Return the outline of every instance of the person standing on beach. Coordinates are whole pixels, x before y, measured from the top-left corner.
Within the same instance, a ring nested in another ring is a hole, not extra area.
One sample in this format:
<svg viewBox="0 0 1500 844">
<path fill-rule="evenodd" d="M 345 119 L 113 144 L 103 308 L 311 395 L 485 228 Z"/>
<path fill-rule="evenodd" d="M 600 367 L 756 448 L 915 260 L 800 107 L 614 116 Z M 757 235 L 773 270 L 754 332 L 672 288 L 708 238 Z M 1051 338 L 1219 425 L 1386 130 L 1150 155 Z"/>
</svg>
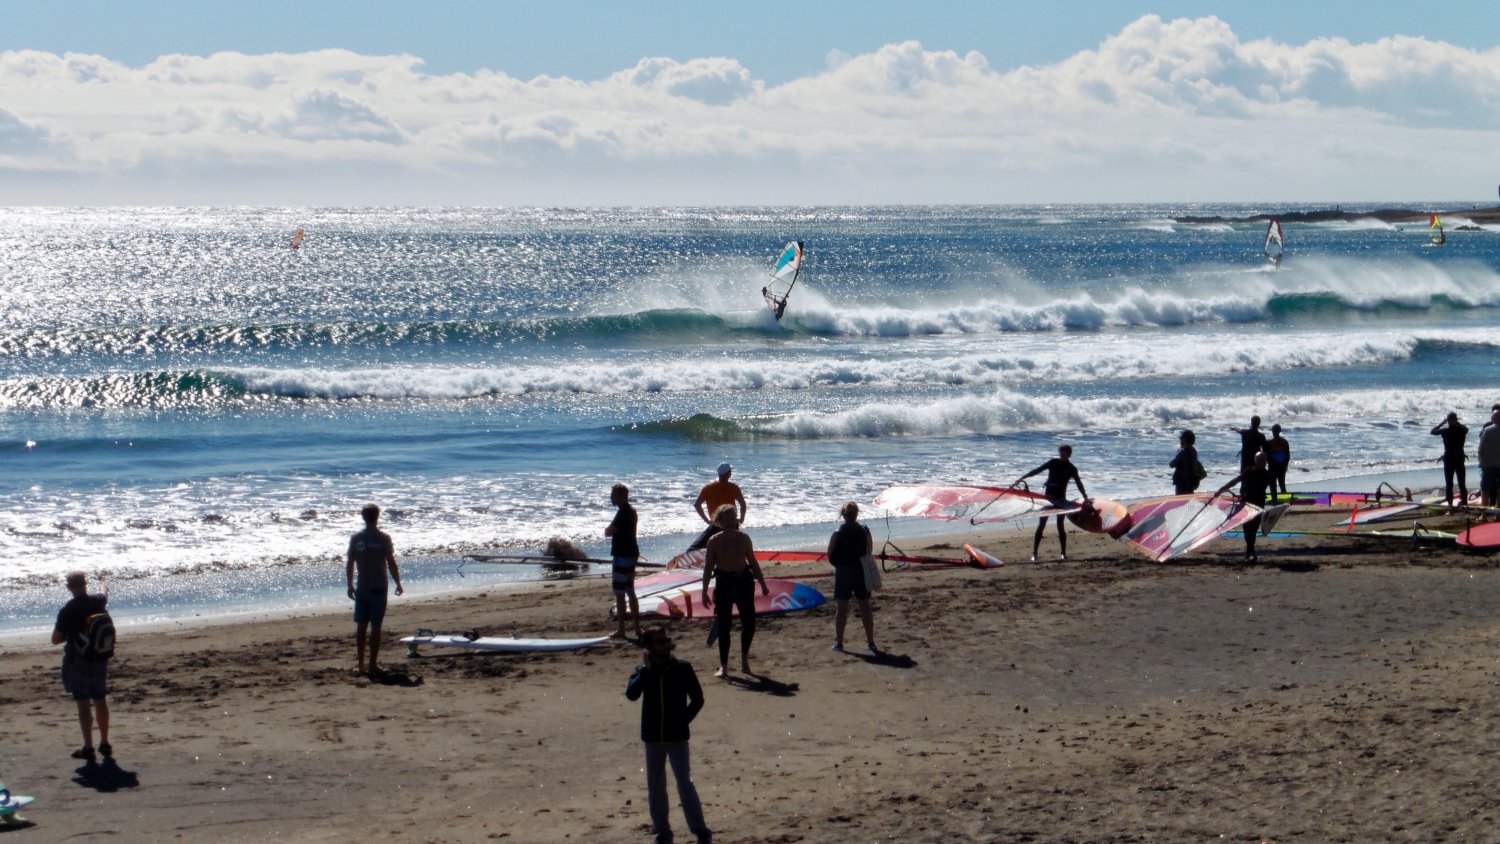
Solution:
<svg viewBox="0 0 1500 844">
<path fill-rule="evenodd" d="M 360 510 L 366 528 L 351 537 L 347 553 L 346 582 L 348 597 L 354 601 L 354 620 L 356 624 L 357 661 L 356 673 L 379 674 L 383 671 L 378 662 L 382 624 L 387 604 L 387 572 L 395 584 L 395 595 L 400 596 L 404 593 L 391 537 L 377 528 L 381 511 L 378 505 L 369 503 Z M 367 640 L 369 649 L 369 661 L 365 661 Z"/>
<path fill-rule="evenodd" d="M 720 531 L 709 538 L 702 582 L 702 604 L 715 610 L 720 666 L 714 677 L 727 678 L 733 610 L 738 607 L 741 624 L 741 669 L 746 675 L 753 675 L 748 658 L 755 631 L 754 581 L 758 581 L 763 595 L 769 595 L 769 590 L 755 555 L 751 538 L 739 529 L 739 522 L 734 505 L 727 504 L 720 507 L 714 516 Z M 708 587 L 711 579 L 716 582 L 711 598 Z"/>
<path fill-rule="evenodd" d="M 637 513 L 629 501 L 629 488 L 622 483 L 617 483 L 611 489 L 611 503 L 618 507 L 615 517 L 605 529 L 604 534 L 611 539 L 612 577 L 612 586 L 616 601 L 616 612 L 618 627 L 612 638 L 625 638 L 627 608 L 634 627 L 635 636 L 638 640 L 642 634 L 639 617 L 639 606 L 634 584 L 636 567 L 640 555 L 637 540 Z"/>
<path fill-rule="evenodd" d="M 1196 492 L 1200 482 L 1199 469 L 1201 465 L 1195 446 L 1196 437 L 1192 430 L 1183 430 L 1180 435 L 1178 452 L 1168 464 L 1173 470 L 1172 478 L 1174 486 L 1174 495 L 1184 495 Z"/>
<path fill-rule="evenodd" d="M 687 825 L 701 844 L 712 841 L 712 834 L 705 822 L 699 798 L 691 777 L 689 752 L 690 724 L 705 705 L 704 695 L 692 666 L 673 657 L 673 642 L 662 627 L 654 626 L 645 630 L 641 637 L 644 650 L 643 661 L 629 679 L 626 689 L 627 700 L 633 701 L 644 698 L 641 710 L 641 738 L 644 744 L 648 794 L 648 808 L 657 842 L 671 842 L 673 838 L 666 785 L 666 764 L 670 761 Z"/>
<path fill-rule="evenodd" d="M 836 605 L 835 626 L 836 640 L 832 650 L 844 651 L 844 641 L 850 598 L 857 599 L 867 640 L 867 649 L 872 653 L 879 653 L 874 639 L 870 592 L 865 580 L 862 556 L 873 553 L 873 540 L 868 528 L 857 521 L 859 510 L 857 503 L 851 501 L 841 506 L 840 513 L 845 522 L 831 535 L 827 553 L 829 561 L 835 568 L 835 593 Z"/>
<path fill-rule="evenodd" d="M 1261 418 L 1257 415 L 1251 417 L 1249 428 L 1233 428 L 1235 432 L 1239 434 L 1242 444 L 1240 452 L 1240 470 L 1242 474 L 1254 466 L 1254 456 L 1265 450 L 1266 440 L 1264 433 L 1260 430 Z"/>
<path fill-rule="evenodd" d="M 1467 504 L 1468 494 L 1466 483 L 1466 440 L 1468 428 L 1461 423 L 1456 412 L 1450 412 L 1444 420 L 1432 429 L 1431 435 L 1443 437 L 1443 467 L 1445 483 L 1446 497 L 1450 511 L 1455 507 Z M 1455 478 L 1456 478 L 1460 496 L 1455 504 L 1454 491 Z"/>
<path fill-rule="evenodd" d="M 1271 473 L 1267 467 L 1268 459 L 1264 452 L 1257 452 L 1251 467 L 1222 486 L 1214 495 L 1221 495 L 1228 491 L 1237 483 L 1241 484 L 1240 495 L 1241 503 L 1264 508 L 1267 501 L 1267 493 L 1273 481 Z M 1245 540 L 1245 563 L 1258 563 L 1255 545 L 1262 519 L 1259 514 L 1241 527 Z"/>
<path fill-rule="evenodd" d="M 1282 427 L 1278 424 L 1273 424 L 1271 428 L 1272 436 L 1265 442 L 1264 451 L 1268 458 L 1267 465 L 1273 481 L 1270 491 L 1272 495 L 1279 493 L 1283 494 L 1287 493 L 1285 478 L 1290 464 L 1290 448 L 1289 443 L 1282 435 Z"/>
<path fill-rule="evenodd" d="M 707 526 L 689 547 L 689 551 L 705 548 L 709 538 L 720 530 L 715 521 L 717 512 L 725 505 L 735 505 L 738 509 L 738 523 L 743 523 L 747 512 L 747 506 L 740 487 L 729 480 L 733 470 L 732 465 L 725 461 L 717 467 L 717 480 L 704 485 L 694 503 L 694 509 Z"/>
<path fill-rule="evenodd" d="M 1053 507 L 1064 507 L 1069 505 L 1066 494 L 1068 484 L 1071 480 L 1077 487 L 1081 497 L 1087 501 L 1087 495 L 1077 469 L 1071 462 L 1072 446 L 1063 444 L 1059 449 L 1059 456 L 1050 460 L 1022 476 L 1011 487 L 1019 486 L 1022 481 L 1045 471 L 1048 475 L 1044 485 L 1044 493 Z M 1035 563 L 1047 522 L 1046 516 L 1040 519 L 1035 533 L 1031 561 Z M 1060 547 L 1060 559 L 1066 560 L 1066 535 L 1063 516 L 1058 514 L 1056 521 Z"/>
<path fill-rule="evenodd" d="M 1500 409 L 1494 409 L 1488 424 L 1482 428 L 1478 446 L 1478 457 L 1481 474 L 1481 502 L 1484 507 L 1500 506 Z"/>
<path fill-rule="evenodd" d="M 110 715 L 107 698 L 108 690 L 108 660 L 85 654 L 83 641 L 90 617 L 106 611 L 109 593 L 88 594 L 86 574 L 80 570 L 68 573 L 65 583 L 72 596 L 59 611 L 51 639 L 53 645 L 64 644 L 61 673 L 64 690 L 75 700 L 83 741 L 82 747 L 71 754 L 73 758 L 91 762 L 97 761 L 92 727 L 97 723 L 99 738 L 98 753 L 109 759 L 113 755 L 109 737 Z"/>
</svg>

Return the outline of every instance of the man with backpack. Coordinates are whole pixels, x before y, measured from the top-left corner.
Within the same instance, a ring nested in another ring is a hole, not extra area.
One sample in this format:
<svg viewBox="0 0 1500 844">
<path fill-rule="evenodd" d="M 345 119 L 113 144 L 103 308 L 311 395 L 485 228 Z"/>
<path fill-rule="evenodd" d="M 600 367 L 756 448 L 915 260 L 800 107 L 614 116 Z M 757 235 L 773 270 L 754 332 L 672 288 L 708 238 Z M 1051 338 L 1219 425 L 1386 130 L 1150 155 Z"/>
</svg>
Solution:
<svg viewBox="0 0 1500 844">
<path fill-rule="evenodd" d="M 73 597 L 61 608 L 51 639 L 53 645 L 64 644 L 61 674 L 64 688 L 76 701 L 84 745 L 72 753 L 72 758 L 96 762 L 96 752 L 93 740 L 93 725 L 97 721 L 99 736 L 98 753 L 109 759 L 113 754 L 109 740 L 109 712 L 107 700 L 108 662 L 114 651 L 114 627 L 106 608 L 108 593 L 92 595 L 87 592 L 87 577 L 81 570 L 67 574 L 66 584 Z"/>
</svg>

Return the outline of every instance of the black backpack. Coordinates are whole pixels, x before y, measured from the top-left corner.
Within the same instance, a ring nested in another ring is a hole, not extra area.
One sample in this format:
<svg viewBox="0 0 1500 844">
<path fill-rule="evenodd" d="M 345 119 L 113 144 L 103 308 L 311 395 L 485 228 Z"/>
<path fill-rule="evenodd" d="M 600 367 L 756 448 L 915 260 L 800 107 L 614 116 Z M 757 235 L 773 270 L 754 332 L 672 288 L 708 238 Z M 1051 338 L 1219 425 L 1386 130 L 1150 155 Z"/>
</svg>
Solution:
<svg viewBox="0 0 1500 844">
<path fill-rule="evenodd" d="M 77 654 L 86 661 L 108 661 L 114 655 L 116 632 L 112 619 L 108 612 L 101 607 L 87 616 L 77 640 Z"/>
</svg>

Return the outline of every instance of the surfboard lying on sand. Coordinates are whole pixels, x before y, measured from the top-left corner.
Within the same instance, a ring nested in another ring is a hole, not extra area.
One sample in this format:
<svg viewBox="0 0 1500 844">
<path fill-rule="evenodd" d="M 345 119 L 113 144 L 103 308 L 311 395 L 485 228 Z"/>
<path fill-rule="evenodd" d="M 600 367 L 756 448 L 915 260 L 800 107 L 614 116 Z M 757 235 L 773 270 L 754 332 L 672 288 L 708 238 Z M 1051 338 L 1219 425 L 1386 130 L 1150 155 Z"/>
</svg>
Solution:
<svg viewBox="0 0 1500 844">
<path fill-rule="evenodd" d="M 1122 538 L 1150 559 L 1160 563 L 1187 553 L 1254 518 L 1262 512 L 1260 508 L 1240 502 L 1234 498 L 1204 493 L 1153 499 L 1136 503 L 1129 508 L 1130 527 Z"/>
<path fill-rule="evenodd" d="M 716 608 L 703 606 L 701 580 L 696 577 L 692 583 L 654 591 L 648 595 L 641 595 L 638 587 L 640 614 L 671 618 L 713 617 Z M 763 595 L 755 584 L 755 614 L 782 614 L 808 610 L 826 603 L 826 598 L 818 589 L 800 582 L 779 578 L 767 578 L 766 583 L 770 594 Z M 714 587 L 710 585 L 710 599 Z"/>
<path fill-rule="evenodd" d="M 1460 533 L 1456 539 L 1458 546 L 1467 550 L 1484 551 L 1500 550 L 1500 522 L 1493 522 L 1484 524 L 1476 525 Z"/>
<path fill-rule="evenodd" d="M 966 544 L 962 547 L 972 561 L 973 565 L 980 568 L 997 568 L 1004 565 L 1002 560 L 974 547 L 970 544 Z"/>
<path fill-rule="evenodd" d="M 414 655 L 418 646 L 426 646 L 509 653 L 567 651 L 595 646 L 609 641 L 608 637 L 568 639 L 498 637 L 471 637 L 467 635 L 434 634 L 430 631 L 423 629 L 416 635 L 401 638 L 400 642 L 408 644 L 408 655 Z"/>
</svg>

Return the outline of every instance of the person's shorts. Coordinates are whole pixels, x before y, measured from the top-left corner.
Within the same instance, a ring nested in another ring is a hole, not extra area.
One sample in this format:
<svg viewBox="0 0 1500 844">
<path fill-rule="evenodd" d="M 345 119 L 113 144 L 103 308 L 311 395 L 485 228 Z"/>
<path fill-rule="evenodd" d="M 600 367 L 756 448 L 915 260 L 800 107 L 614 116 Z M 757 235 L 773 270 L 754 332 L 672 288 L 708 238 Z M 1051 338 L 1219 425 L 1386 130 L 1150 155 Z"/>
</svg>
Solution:
<svg viewBox="0 0 1500 844">
<path fill-rule="evenodd" d="M 69 660 L 62 664 L 62 679 L 65 690 L 76 701 L 99 700 L 106 698 L 108 691 L 108 661 Z"/>
<path fill-rule="evenodd" d="M 373 626 L 381 626 L 386 611 L 388 598 L 387 594 L 384 590 L 376 591 L 357 590 L 355 594 L 353 619 L 356 624 L 368 623 Z"/>
<path fill-rule="evenodd" d="M 1481 467 L 1481 493 L 1486 496 L 1490 506 L 1495 506 L 1500 499 L 1500 467 Z"/>
<path fill-rule="evenodd" d="M 612 557 L 612 588 L 616 595 L 623 596 L 633 587 L 635 574 L 636 563 L 635 559 L 620 557 Z"/>
<path fill-rule="evenodd" d="M 865 582 L 863 565 L 840 565 L 835 568 L 835 600 L 847 600 L 851 598 L 866 599 L 870 598 L 870 592 Z"/>
</svg>

